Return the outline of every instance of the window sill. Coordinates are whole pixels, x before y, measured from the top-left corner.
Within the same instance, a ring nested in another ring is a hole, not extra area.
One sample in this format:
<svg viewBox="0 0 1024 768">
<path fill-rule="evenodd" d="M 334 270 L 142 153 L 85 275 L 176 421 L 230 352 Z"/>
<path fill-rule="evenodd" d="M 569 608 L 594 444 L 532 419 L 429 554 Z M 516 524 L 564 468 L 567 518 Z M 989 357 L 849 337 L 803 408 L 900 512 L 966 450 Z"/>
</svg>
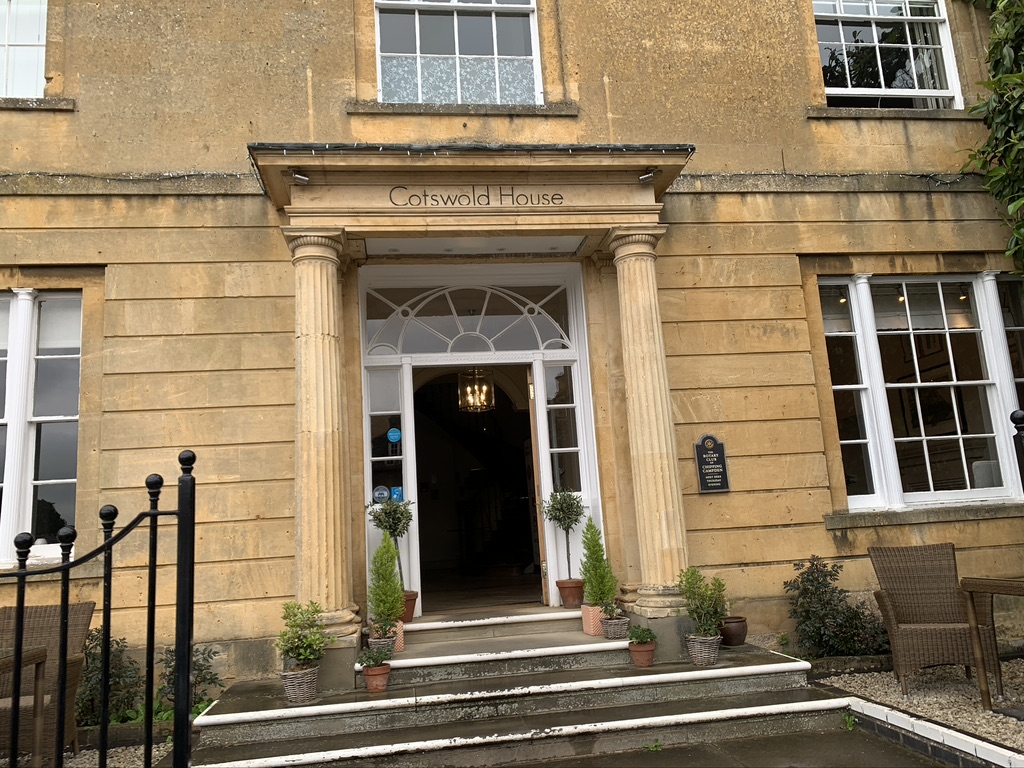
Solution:
<svg viewBox="0 0 1024 768">
<path fill-rule="evenodd" d="M 578 117 L 580 107 L 574 102 L 560 102 L 544 105 L 498 105 L 382 103 L 374 101 L 361 101 L 351 100 L 344 104 L 345 114 L 435 115 L 476 116 L 533 116 L 556 117 Z"/>
<path fill-rule="evenodd" d="M 1004 504 L 979 506 L 949 506 L 909 509 L 901 511 L 875 511 L 834 513 L 824 516 L 826 530 L 839 530 L 859 528 L 869 528 L 892 525 L 910 525 L 987 520 L 1005 518 L 1024 518 L 1024 504 L 1016 501 Z"/>
<path fill-rule="evenodd" d="M 0 110 L 17 110 L 38 111 L 71 112 L 75 111 L 75 100 L 70 98 L 55 98 L 49 97 L 31 98 L 0 97 Z"/>
<path fill-rule="evenodd" d="M 807 119 L 841 119 L 938 120 L 962 120 L 979 122 L 981 118 L 970 114 L 967 109 L 908 109 L 833 107 L 807 107 Z"/>
</svg>

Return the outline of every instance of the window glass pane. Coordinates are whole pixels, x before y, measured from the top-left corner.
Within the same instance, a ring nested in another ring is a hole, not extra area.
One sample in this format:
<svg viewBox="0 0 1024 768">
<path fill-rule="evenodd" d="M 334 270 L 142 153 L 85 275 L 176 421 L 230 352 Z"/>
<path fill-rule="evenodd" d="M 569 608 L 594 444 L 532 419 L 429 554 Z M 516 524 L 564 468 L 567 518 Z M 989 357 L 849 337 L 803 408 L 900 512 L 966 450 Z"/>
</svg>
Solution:
<svg viewBox="0 0 1024 768">
<path fill-rule="evenodd" d="M 459 102 L 457 87 L 457 69 L 456 60 L 454 56 L 424 58 L 421 62 L 422 90 L 422 99 L 424 103 L 445 104 L 455 104 Z"/>
<path fill-rule="evenodd" d="M 463 13 L 458 15 L 458 28 L 459 52 L 461 56 L 480 55 L 494 55 L 494 46 L 491 15 L 467 14 Z"/>
<path fill-rule="evenodd" d="M 4 425 L 0 425 L 0 483 L 4 483 L 5 473 L 6 445 L 7 427 Z"/>
<path fill-rule="evenodd" d="M 462 102 L 466 103 L 479 104 L 492 104 L 497 103 L 495 64 L 493 59 L 484 59 L 460 57 L 459 62 L 461 77 Z"/>
<path fill-rule="evenodd" d="M 402 456 L 402 431 L 401 416 L 397 414 L 370 416 L 371 446 L 371 458 L 393 457 L 397 458 Z"/>
<path fill-rule="evenodd" d="M 909 0 L 910 15 L 914 17 L 926 17 L 924 16 L 937 17 L 939 14 L 938 3 L 934 0 Z"/>
<path fill-rule="evenodd" d="M 15 0 L 14 4 L 5 3 L 11 10 L 11 16 L 9 26 L 7 42 L 22 45 L 40 45 L 45 43 L 46 0 Z"/>
<path fill-rule="evenodd" d="M 972 287 L 968 284 L 953 284 L 945 283 L 942 288 L 943 298 L 945 304 L 947 324 L 950 329 L 969 329 L 977 327 L 974 314 L 972 295 Z"/>
<path fill-rule="evenodd" d="M 958 399 L 957 403 L 960 414 L 962 434 L 990 434 L 994 431 L 986 394 L 986 388 L 981 386 L 962 386 L 954 389 Z"/>
<path fill-rule="evenodd" d="M 497 63 L 498 67 L 498 77 L 500 92 L 500 104 L 532 104 L 536 103 L 534 63 L 532 59 L 499 59 Z"/>
<path fill-rule="evenodd" d="M 0 358 L 7 357 L 8 348 L 10 305 L 11 303 L 9 299 L 0 299 Z"/>
<path fill-rule="evenodd" d="M 912 89 L 916 87 L 913 68 L 909 54 L 906 49 L 890 48 L 881 48 L 880 52 L 882 63 L 883 83 L 886 88 L 901 89 Z"/>
<path fill-rule="evenodd" d="M 891 426 L 895 438 L 919 436 L 923 433 L 919 414 L 916 394 L 913 389 L 905 388 L 890 388 L 886 394 Z"/>
<path fill-rule="evenodd" d="M 873 25 L 869 23 L 860 24 L 849 22 L 845 22 L 841 24 L 842 38 L 846 43 L 855 44 L 863 44 L 875 42 L 875 34 Z"/>
<path fill-rule="evenodd" d="M 881 80 L 878 67 L 876 48 L 870 47 L 847 45 L 846 49 L 847 61 L 847 69 L 849 74 L 850 86 L 854 88 L 876 88 L 880 86 Z"/>
<path fill-rule="evenodd" d="M 876 15 L 883 17 L 902 17 L 904 14 L 903 2 L 897 0 L 894 2 L 886 0 L 879 0 L 876 3 Z"/>
<path fill-rule="evenodd" d="M 61 527 L 74 526 L 76 517 L 75 510 L 75 493 L 76 487 L 74 483 L 36 485 L 33 490 L 33 514 L 32 533 L 38 543 L 43 539 L 47 543 L 57 543 L 57 534 Z"/>
<path fill-rule="evenodd" d="M 415 17 L 414 11 L 387 11 L 381 10 L 379 17 L 380 53 L 416 53 Z"/>
<path fill-rule="evenodd" d="M 547 394 L 547 405 L 570 404 L 574 402 L 573 395 L 572 370 L 570 366 L 546 366 L 545 370 Z"/>
<path fill-rule="evenodd" d="M 858 440 L 867 438 L 863 417 L 862 396 L 861 391 L 847 390 L 838 390 L 833 393 L 840 440 Z"/>
<path fill-rule="evenodd" d="M 421 13 L 419 17 L 420 31 L 420 53 L 425 54 L 440 54 L 455 55 L 455 45 L 454 16 L 450 14 L 441 14 Z"/>
<path fill-rule="evenodd" d="M 1001 281 L 997 283 L 1004 323 L 1005 327 L 1024 327 L 1024 309 L 1022 309 L 1022 290 L 1024 290 L 1024 281 Z"/>
<path fill-rule="evenodd" d="M 909 27 L 911 41 L 914 46 L 920 46 L 937 47 L 941 45 L 941 39 L 939 33 L 939 26 L 935 23 L 911 23 Z"/>
<path fill-rule="evenodd" d="M 567 452 L 563 453 L 551 453 L 553 487 L 578 491 L 582 489 L 580 471 L 579 456 L 577 452 Z"/>
<path fill-rule="evenodd" d="M 924 51 L 918 50 L 915 54 L 915 67 L 919 88 L 943 90 L 948 89 L 948 84 L 942 51 L 938 49 L 929 49 Z"/>
<path fill-rule="evenodd" d="M 932 477 L 933 490 L 964 490 L 968 487 L 959 440 L 933 440 L 926 444 Z"/>
<path fill-rule="evenodd" d="M 33 415 L 37 417 L 74 416 L 78 414 L 79 398 L 80 358 L 38 358 L 36 364 Z"/>
<path fill-rule="evenodd" d="M 0 420 L 5 419 L 6 390 L 6 386 L 8 365 L 6 361 L 0 361 Z"/>
<path fill-rule="evenodd" d="M 384 102 L 393 103 L 415 103 L 419 101 L 417 69 L 416 59 L 409 57 L 381 56 L 381 98 Z"/>
<path fill-rule="evenodd" d="M 525 317 L 520 317 L 517 321 L 493 337 L 494 349 L 501 351 L 540 349 L 541 343 L 531 321 Z"/>
<path fill-rule="evenodd" d="M 970 471 L 972 488 L 982 488 L 999 487 L 1003 485 L 994 439 L 990 438 L 970 438 L 964 440 L 964 449 Z"/>
<path fill-rule="evenodd" d="M 1015 378 L 1024 378 L 1024 332 L 1020 331 L 1007 331 L 1007 340 L 1013 374 Z"/>
<path fill-rule="evenodd" d="M 870 462 L 867 443 L 855 443 L 851 444 L 842 444 L 841 449 L 847 495 L 866 495 L 874 493 L 873 480 L 871 475 Z"/>
<path fill-rule="evenodd" d="M 498 15 L 495 19 L 497 43 L 497 52 L 499 56 L 531 56 L 531 32 L 529 20 L 529 16 L 521 15 Z"/>
<path fill-rule="evenodd" d="M 442 337 L 415 319 L 406 325 L 401 342 L 401 348 L 402 352 L 421 353 L 444 353 L 456 348 L 447 337 Z M 465 346 L 461 346 L 462 351 L 469 351 Z M 486 349 L 486 341 L 481 340 L 484 344 Z"/>
<path fill-rule="evenodd" d="M 830 336 L 826 340 L 831 378 L 833 386 L 857 384 L 861 383 L 855 342 L 855 338 L 851 336 Z"/>
<path fill-rule="evenodd" d="M 396 412 L 401 410 L 400 395 L 400 382 L 401 372 L 397 369 L 392 370 L 370 370 L 367 374 L 368 390 L 367 395 L 370 412 Z"/>
<path fill-rule="evenodd" d="M 951 333 L 949 337 L 956 371 L 956 380 L 963 381 L 981 380 L 986 378 L 983 356 L 981 345 L 981 333 L 967 332 L 969 333 Z"/>
<path fill-rule="evenodd" d="M 401 499 L 405 499 L 403 484 L 401 460 L 378 460 L 371 462 L 371 483 L 372 489 L 382 486 L 387 489 L 390 495 L 399 494 Z"/>
<path fill-rule="evenodd" d="M 924 382 L 945 382 L 953 380 L 953 374 L 946 342 L 946 337 L 942 334 L 914 334 L 914 342 L 920 370 L 920 380 Z"/>
<path fill-rule="evenodd" d="M 857 15 L 867 15 L 871 13 L 871 6 L 870 2 L 857 2 L 853 0 L 842 0 L 842 12 L 846 14 Z"/>
<path fill-rule="evenodd" d="M 897 443 L 896 449 L 903 491 L 907 493 L 914 492 L 926 492 L 932 490 L 928 475 L 928 471 L 925 459 L 923 443 L 915 441 Z"/>
<path fill-rule="evenodd" d="M 36 427 L 36 447 L 34 479 L 43 481 L 50 480 L 73 479 L 77 477 L 77 450 L 78 422 L 39 423 Z"/>
<path fill-rule="evenodd" d="M 887 334 L 878 336 L 878 342 L 884 381 L 888 383 L 896 383 L 917 382 L 917 377 L 914 364 L 915 358 L 909 334 Z"/>
<path fill-rule="evenodd" d="M 549 441 L 551 449 L 564 448 L 578 448 L 575 412 L 575 408 L 557 408 L 548 410 Z"/>
<path fill-rule="evenodd" d="M 836 13 L 838 9 L 836 0 L 813 0 L 813 8 L 815 13 Z"/>
<path fill-rule="evenodd" d="M 872 301 L 875 312 L 876 327 L 879 331 L 888 330 L 902 330 L 908 328 L 908 323 L 902 285 L 896 284 L 876 284 L 871 286 Z"/>
<path fill-rule="evenodd" d="M 935 329 L 941 329 L 945 327 L 944 318 L 939 298 L 937 285 L 933 283 L 926 284 L 908 284 L 905 289 L 906 305 L 910 313 L 912 327 L 916 330 Z"/>
<path fill-rule="evenodd" d="M 853 325 L 850 313 L 848 290 L 846 286 L 821 286 L 819 290 L 824 323 L 826 333 L 840 333 L 853 331 Z"/>
<path fill-rule="evenodd" d="M 876 34 L 879 42 L 883 45 L 898 45 L 905 46 L 908 42 L 906 24 L 902 22 L 895 22 L 883 23 L 885 22 L 876 24 Z M 884 59 L 885 53 L 882 54 Z"/>
<path fill-rule="evenodd" d="M 39 328 L 37 350 L 39 355 L 76 355 L 80 353 L 81 335 L 81 301 L 77 299 L 43 299 L 38 302 L 39 310 Z"/>
<path fill-rule="evenodd" d="M 952 390 L 946 387 L 938 388 L 924 388 L 918 391 L 919 400 L 925 435 L 930 437 L 958 435 L 958 427 L 954 410 Z"/>
</svg>

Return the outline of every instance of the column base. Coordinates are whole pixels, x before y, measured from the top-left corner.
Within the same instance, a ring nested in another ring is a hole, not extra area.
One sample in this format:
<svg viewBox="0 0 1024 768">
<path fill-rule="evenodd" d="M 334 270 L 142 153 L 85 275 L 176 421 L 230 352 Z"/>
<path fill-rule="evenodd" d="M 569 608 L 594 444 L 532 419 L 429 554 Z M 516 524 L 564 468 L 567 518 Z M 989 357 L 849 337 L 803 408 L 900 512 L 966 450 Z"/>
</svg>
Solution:
<svg viewBox="0 0 1024 768">
<path fill-rule="evenodd" d="M 360 634 L 362 621 L 355 609 L 356 605 L 351 607 L 330 611 L 326 611 L 321 615 L 328 633 L 338 638 Z"/>
<path fill-rule="evenodd" d="M 685 601 L 680 593 L 677 585 L 643 585 L 637 591 L 638 597 L 636 601 L 630 608 L 633 613 L 648 618 L 682 617 L 686 615 L 686 608 Z"/>
</svg>

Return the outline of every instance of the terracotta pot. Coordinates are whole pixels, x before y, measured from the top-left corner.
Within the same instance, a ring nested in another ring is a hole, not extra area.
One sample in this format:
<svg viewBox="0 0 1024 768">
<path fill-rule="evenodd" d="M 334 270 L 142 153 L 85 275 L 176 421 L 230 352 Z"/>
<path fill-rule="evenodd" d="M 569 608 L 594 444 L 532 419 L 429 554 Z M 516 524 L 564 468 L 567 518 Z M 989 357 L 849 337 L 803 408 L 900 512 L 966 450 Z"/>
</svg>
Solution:
<svg viewBox="0 0 1024 768">
<path fill-rule="evenodd" d="M 581 608 L 583 631 L 589 636 L 602 636 L 603 632 L 601 624 L 601 620 L 604 616 L 601 607 L 583 603 Z"/>
<path fill-rule="evenodd" d="M 735 647 L 744 645 L 748 629 L 746 618 L 741 616 L 730 616 L 725 618 L 720 629 L 720 633 L 722 637 L 722 645 L 726 647 Z"/>
<path fill-rule="evenodd" d="M 563 580 L 557 580 L 556 584 L 559 590 L 562 607 L 569 609 L 579 609 L 583 602 L 583 596 L 584 582 L 580 579 L 565 579 Z"/>
<path fill-rule="evenodd" d="M 390 665 L 386 664 L 378 667 L 363 668 L 362 672 L 367 690 L 372 693 L 381 692 L 385 691 L 387 687 L 390 670 Z"/>
<path fill-rule="evenodd" d="M 629 649 L 634 665 L 639 668 L 651 667 L 654 662 L 654 657 L 657 643 L 651 642 L 649 643 L 629 643 Z"/>
<path fill-rule="evenodd" d="M 407 590 L 404 592 L 405 598 L 405 608 L 402 620 L 405 623 L 409 623 L 413 621 L 416 604 L 418 597 L 418 591 Z"/>
</svg>

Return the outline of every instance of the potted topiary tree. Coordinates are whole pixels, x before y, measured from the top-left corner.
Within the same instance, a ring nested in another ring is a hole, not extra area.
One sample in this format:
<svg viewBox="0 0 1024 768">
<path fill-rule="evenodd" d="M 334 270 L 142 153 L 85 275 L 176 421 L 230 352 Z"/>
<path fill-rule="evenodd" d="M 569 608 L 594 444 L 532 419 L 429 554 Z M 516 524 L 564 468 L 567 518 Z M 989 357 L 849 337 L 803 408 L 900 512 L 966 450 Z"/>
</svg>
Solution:
<svg viewBox="0 0 1024 768">
<path fill-rule="evenodd" d="M 386 690 L 391 666 L 387 663 L 392 657 L 391 651 L 386 648 L 370 648 L 363 651 L 357 660 L 367 689 L 370 693 L 382 692 Z"/>
<path fill-rule="evenodd" d="M 375 552 L 371 560 L 368 590 L 369 634 L 371 641 L 385 639 L 394 641 L 387 643 L 395 653 L 404 650 L 403 616 L 405 607 L 403 591 L 397 565 L 397 549 L 391 536 L 385 531 L 382 542 Z"/>
<path fill-rule="evenodd" d="M 588 517 L 583 530 L 583 558 L 581 564 L 581 574 L 584 584 L 583 603 L 581 607 L 583 630 L 589 636 L 602 636 L 601 620 L 603 616 L 602 605 L 615 600 L 618 595 L 618 582 L 605 555 L 601 534 L 592 518 Z"/>
<path fill-rule="evenodd" d="M 585 513 L 581 497 L 576 493 L 567 489 L 555 489 L 543 505 L 542 509 L 544 516 L 565 533 L 566 540 L 567 570 L 568 578 L 556 581 L 563 607 L 575 609 L 582 605 L 584 580 L 572 578 L 571 570 L 570 533 L 582 519 Z"/>
<path fill-rule="evenodd" d="M 403 622 L 407 623 L 413 620 L 416 602 L 418 598 L 418 592 L 405 589 L 404 575 L 402 570 L 399 547 L 400 540 L 408 531 L 412 520 L 411 501 L 399 501 L 392 498 L 380 503 L 367 505 L 367 510 L 372 524 L 378 529 L 389 534 L 394 541 L 396 547 L 399 577 L 403 587 L 405 606 L 402 618 Z"/>
<path fill-rule="evenodd" d="M 656 633 L 648 627 L 633 624 L 630 628 L 628 635 L 630 653 L 635 666 L 641 668 L 652 667 L 656 648 Z"/>
<path fill-rule="evenodd" d="M 686 636 L 687 649 L 694 664 L 700 666 L 710 666 L 716 664 L 721 638 L 719 628 L 727 614 L 724 580 L 716 576 L 708 580 L 700 570 L 692 566 L 680 572 L 679 581 L 680 591 L 686 602 L 687 613 L 694 622 L 695 626 L 694 634 Z"/>
<path fill-rule="evenodd" d="M 318 692 L 318 675 L 319 663 L 326 653 L 327 646 L 335 639 L 326 630 L 322 617 L 322 607 L 313 600 L 304 606 L 295 601 L 288 601 L 283 606 L 284 629 L 274 643 L 283 656 L 283 670 L 281 674 L 287 700 L 293 704 L 304 704 L 316 700 Z"/>
</svg>

